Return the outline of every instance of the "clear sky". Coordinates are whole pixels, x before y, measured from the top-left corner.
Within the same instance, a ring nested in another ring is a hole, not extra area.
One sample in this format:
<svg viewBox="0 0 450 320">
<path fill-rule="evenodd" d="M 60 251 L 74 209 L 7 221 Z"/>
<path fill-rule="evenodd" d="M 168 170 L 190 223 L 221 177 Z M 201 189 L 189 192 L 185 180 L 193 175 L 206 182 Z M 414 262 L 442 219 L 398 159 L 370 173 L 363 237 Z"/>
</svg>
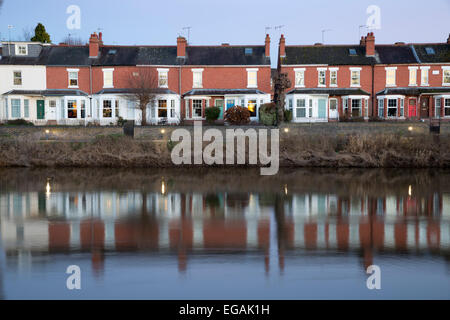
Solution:
<svg viewBox="0 0 450 320">
<path fill-rule="evenodd" d="M 381 29 L 375 31 L 376 43 L 393 43 L 397 41 L 412 42 L 445 42 L 450 32 L 450 0 L 344 0 L 338 1 L 334 0 L 225 0 L 165 0 L 161 1 L 127 0 L 4 0 L 0 12 L 0 39 L 9 40 L 8 25 L 15 26 L 11 31 L 11 40 L 19 40 L 23 37 L 24 29 L 33 30 L 38 22 L 42 22 L 51 36 L 52 42 L 58 43 L 70 33 L 87 41 L 90 33 L 102 29 L 105 44 L 120 44 L 175 45 L 178 34 L 187 34 L 183 27 L 192 27 L 190 34 L 190 44 L 218 44 L 226 42 L 232 44 L 264 44 L 265 27 L 272 27 L 268 31 L 272 37 L 272 52 L 274 53 L 281 32 L 285 34 L 287 44 L 311 44 L 322 41 L 322 29 L 332 29 L 324 34 L 325 43 L 332 44 L 358 43 L 360 35 L 368 31 L 358 26 L 365 25 L 369 16 L 366 12 L 367 6 L 376 5 L 381 9 Z M 81 29 L 69 30 L 65 24 L 70 15 L 65 12 L 70 5 L 77 5 L 81 10 Z M 281 29 L 274 28 L 283 25 Z"/>
</svg>

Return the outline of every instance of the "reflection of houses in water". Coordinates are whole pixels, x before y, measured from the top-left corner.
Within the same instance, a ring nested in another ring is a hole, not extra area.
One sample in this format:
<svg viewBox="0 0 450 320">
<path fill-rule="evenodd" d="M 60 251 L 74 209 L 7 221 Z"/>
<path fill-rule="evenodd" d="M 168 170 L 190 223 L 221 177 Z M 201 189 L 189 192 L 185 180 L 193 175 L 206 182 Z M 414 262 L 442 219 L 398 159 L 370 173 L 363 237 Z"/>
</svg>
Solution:
<svg viewBox="0 0 450 320">
<path fill-rule="evenodd" d="M 275 200 L 270 195 L 213 193 L 209 194 L 194 193 L 186 194 L 168 192 L 143 194 L 138 192 L 47 193 L 20 193 L 0 194 L 1 232 L 3 247 L 8 251 L 19 250 L 61 252 L 75 250 L 92 252 L 93 265 L 101 269 L 104 251 L 168 250 L 177 252 L 180 270 L 185 270 L 189 253 L 196 250 L 212 250 L 236 252 L 243 252 L 250 249 L 263 251 L 268 265 L 268 250 L 270 243 L 271 215 L 274 211 Z M 327 250 L 331 252 L 339 250 L 352 250 L 364 253 L 365 265 L 371 262 L 373 252 L 398 251 L 417 252 L 427 250 L 434 251 L 450 249 L 450 194 L 436 194 L 426 198 L 395 196 L 381 198 L 361 197 L 344 197 L 326 194 L 297 194 L 282 198 L 283 220 L 277 230 L 284 235 L 276 241 L 283 243 L 282 249 Z"/>
</svg>

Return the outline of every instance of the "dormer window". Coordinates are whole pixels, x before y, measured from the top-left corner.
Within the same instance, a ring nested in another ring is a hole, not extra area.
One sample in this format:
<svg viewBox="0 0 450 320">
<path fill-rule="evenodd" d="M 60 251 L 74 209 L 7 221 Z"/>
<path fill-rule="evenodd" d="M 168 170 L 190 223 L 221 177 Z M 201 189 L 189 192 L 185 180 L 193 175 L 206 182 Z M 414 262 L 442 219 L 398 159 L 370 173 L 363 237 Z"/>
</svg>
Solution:
<svg viewBox="0 0 450 320">
<path fill-rule="evenodd" d="M 27 55 L 27 45 L 21 44 L 17 44 L 16 47 L 16 55 L 21 55 L 19 56 Z"/>
</svg>

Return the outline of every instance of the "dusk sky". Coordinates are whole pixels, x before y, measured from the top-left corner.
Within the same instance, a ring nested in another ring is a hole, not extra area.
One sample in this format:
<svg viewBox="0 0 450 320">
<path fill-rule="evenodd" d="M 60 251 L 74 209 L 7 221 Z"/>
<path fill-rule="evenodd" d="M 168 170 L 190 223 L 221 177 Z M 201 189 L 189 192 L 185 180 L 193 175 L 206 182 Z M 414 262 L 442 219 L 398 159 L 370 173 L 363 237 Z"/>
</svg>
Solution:
<svg viewBox="0 0 450 320">
<path fill-rule="evenodd" d="M 8 40 L 8 25 L 15 26 L 11 31 L 11 40 L 22 40 L 24 29 L 33 30 L 38 22 L 42 22 L 51 36 L 52 42 L 58 43 L 69 34 L 87 41 L 89 34 L 100 28 L 104 35 L 104 44 L 120 44 L 175 45 L 177 35 L 183 33 L 183 27 L 192 27 L 190 34 L 190 44 L 218 44 L 226 42 L 232 44 L 264 44 L 265 27 L 271 27 L 272 46 L 274 54 L 281 31 L 274 26 L 284 25 L 281 30 L 287 38 L 287 44 L 311 44 L 322 41 L 322 29 L 332 29 L 325 33 L 325 43 L 332 44 L 357 43 L 359 35 L 368 31 L 360 25 L 365 25 L 369 16 L 366 12 L 367 6 L 376 5 L 381 8 L 381 30 L 374 30 L 377 43 L 393 43 L 397 41 L 412 42 L 445 42 L 450 32 L 450 0 L 431 0 L 427 1 L 407 0 L 392 1 L 378 0 L 363 1 L 359 0 L 273 1 L 263 0 L 255 1 L 233 0 L 222 1 L 202 0 L 169 0 L 163 1 L 123 0 L 44 0 L 40 1 L 22 0 L 4 0 L 0 13 L 0 36 L 2 40 Z M 81 10 L 81 25 L 79 30 L 70 30 L 65 26 L 69 15 L 65 12 L 70 5 L 78 5 Z"/>
</svg>

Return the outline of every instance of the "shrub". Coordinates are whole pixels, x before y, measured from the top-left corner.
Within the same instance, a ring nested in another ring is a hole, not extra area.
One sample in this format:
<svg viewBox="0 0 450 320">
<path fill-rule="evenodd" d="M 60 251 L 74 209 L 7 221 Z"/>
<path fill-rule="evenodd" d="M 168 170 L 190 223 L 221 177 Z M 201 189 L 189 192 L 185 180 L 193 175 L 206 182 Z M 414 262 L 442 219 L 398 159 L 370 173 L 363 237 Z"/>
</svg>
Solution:
<svg viewBox="0 0 450 320">
<path fill-rule="evenodd" d="M 209 122 L 213 122 L 219 118 L 220 112 L 221 111 L 219 107 L 214 106 L 212 107 L 205 108 L 205 116 L 207 121 Z"/>
<path fill-rule="evenodd" d="M 117 125 L 121 127 L 125 126 L 123 125 L 128 121 L 126 120 L 121 117 L 119 117 L 117 121 Z"/>
<path fill-rule="evenodd" d="M 284 113 L 284 121 L 287 122 L 291 122 L 293 118 L 293 114 L 292 110 L 285 110 Z"/>
<path fill-rule="evenodd" d="M 15 120 L 9 120 L 5 123 L 8 125 L 27 126 L 31 126 L 35 125 L 31 122 L 27 121 L 23 119 L 17 119 Z"/>
<path fill-rule="evenodd" d="M 225 122 L 236 125 L 241 125 L 250 123 L 250 113 L 248 109 L 240 106 L 234 106 L 226 111 L 224 115 Z"/>
<path fill-rule="evenodd" d="M 260 122 L 267 126 L 271 126 L 276 125 L 276 107 L 275 103 L 268 103 L 261 105 L 259 109 L 259 116 Z"/>
</svg>

